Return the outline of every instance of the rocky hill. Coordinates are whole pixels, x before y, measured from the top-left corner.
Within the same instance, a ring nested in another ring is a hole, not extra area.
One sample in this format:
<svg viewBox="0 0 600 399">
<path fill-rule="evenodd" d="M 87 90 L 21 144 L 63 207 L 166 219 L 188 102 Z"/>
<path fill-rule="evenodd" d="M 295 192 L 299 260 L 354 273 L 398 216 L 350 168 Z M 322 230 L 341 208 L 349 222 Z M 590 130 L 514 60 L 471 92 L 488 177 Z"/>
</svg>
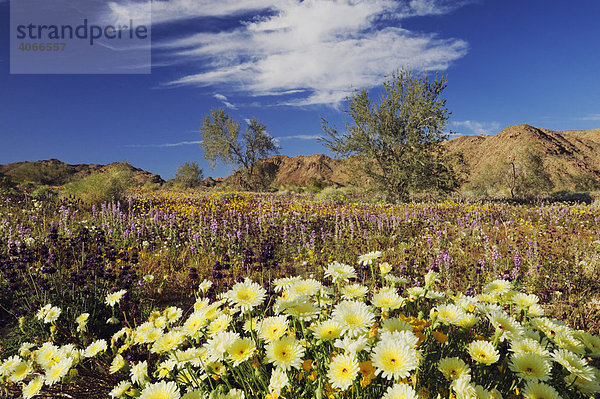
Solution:
<svg viewBox="0 0 600 399">
<path fill-rule="evenodd" d="M 306 186 L 318 181 L 342 185 L 347 184 L 350 178 L 347 172 L 347 160 L 337 160 L 323 154 L 315 154 L 308 156 L 302 156 L 290 157 L 283 155 L 279 155 L 269 158 L 263 162 L 267 169 L 276 171 L 273 184 L 277 186 L 288 184 L 292 184 L 300 186 Z"/>
<path fill-rule="evenodd" d="M 485 176 L 486 171 L 493 170 L 497 172 L 511 162 L 518 164 L 529 153 L 539 154 L 539 159 L 557 189 L 577 189 L 577 182 L 581 180 L 600 182 L 600 129 L 581 131 L 554 131 L 524 124 L 506 128 L 497 134 L 493 135 L 459 136 L 444 143 L 447 147 L 450 153 L 460 153 L 466 164 L 464 177 L 467 182 Z M 273 186 L 279 186 L 290 184 L 301 186 L 309 186 L 319 182 L 336 185 L 347 185 L 354 177 L 353 171 L 356 170 L 356 158 L 338 160 L 323 154 L 291 157 L 283 155 L 274 156 L 262 161 L 263 167 L 274 174 Z M 44 161 L 22 162 L 5 165 L 0 165 L 0 176 L 4 174 L 16 182 L 31 181 L 38 184 L 61 185 L 75 179 L 116 166 L 124 167 L 131 171 L 134 181 L 139 185 L 164 182 L 160 176 L 134 167 L 126 163 L 114 163 L 107 165 L 70 165 L 55 159 Z M 204 180 L 207 186 L 213 186 L 229 181 L 231 177 Z"/>
<path fill-rule="evenodd" d="M 447 147 L 451 153 L 461 153 L 468 166 L 469 176 L 473 177 L 483 173 L 485 169 L 498 168 L 502 163 L 519 162 L 528 152 L 538 154 L 543 163 L 543 167 L 556 187 L 569 188 L 573 180 L 583 176 L 600 179 L 600 129 L 581 131 L 554 131 L 524 124 L 508 127 L 495 135 L 460 136 L 446 142 Z"/>
<path fill-rule="evenodd" d="M 466 182 L 482 174 L 485 169 L 498 168 L 510 162 L 519 163 L 528 152 L 538 154 L 543 162 L 543 168 L 549 175 L 556 188 L 572 188 L 574 179 L 583 176 L 600 180 L 600 129 L 581 131 L 554 131 L 524 124 L 509 127 L 494 135 L 460 136 L 444 142 L 450 153 L 460 153 L 466 164 Z M 338 160 L 322 154 L 290 157 L 279 155 L 263 160 L 270 170 L 275 170 L 274 185 L 293 184 L 304 186 L 309 185 L 315 181 L 321 181 L 345 186 L 350 181 L 355 163 L 355 159 Z"/>
<path fill-rule="evenodd" d="M 592 176 L 600 180 L 600 129 L 584 131 L 553 131 L 524 124 L 508 127 L 495 135 L 459 136 L 444 143 L 451 154 L 460 153 L 466 164 L 466 180 L 479 175 L 487 168 L 499 168 L 503 163 L 514 162 L 518 163 L 525 154 L 525 150 L 538 154 L 543 161 L 544 167 L 557 187 L 568 186 L 573 176 Z M 274 156 L 262 161 L 267 169 L 275 172 L 274 185 L 293 184 L 305 187 L 319 180 L 331 184 L 346 185 L 352 177 L 351 171 L 355 168 L 355 158 L 340 160 L 321 154 L 315 155 L 290 157 L 283 155 Z"/>
<path fill-rule="evenodd" d="M 0 165 L 0 174 L 8 177 L 13 181 L 17 183 L 28 182 L 38 185 L 43 185 L 58 186 L 63 185 L 73 180 L 85 177 L 93 173 L 102 172 L 114 167 L 118 167 L 130 172 L 134 185 L 141 186 L 147 183 L 156 183 L 160 184 L 165 181 L 158 175 L 134 167 L 128 163 L 124 162 L 117 163 L 117 162 L 106 165 L 90 164 L 68 164 L 56 159 L 51 159 L 31 162 L 29 161 Z"/>
</svg>

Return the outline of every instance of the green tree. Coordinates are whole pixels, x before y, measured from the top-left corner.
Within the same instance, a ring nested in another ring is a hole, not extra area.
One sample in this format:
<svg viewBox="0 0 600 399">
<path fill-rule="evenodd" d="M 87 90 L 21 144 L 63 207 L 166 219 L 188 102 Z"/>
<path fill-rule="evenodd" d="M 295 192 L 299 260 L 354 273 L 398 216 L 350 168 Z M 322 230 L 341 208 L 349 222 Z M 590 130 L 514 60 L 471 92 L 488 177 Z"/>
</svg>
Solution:
<svg viewBox="0 0 600 399">
<path fill-rule="evenodd" d="M 478 173 L 472 176 L 468 187 L 480 195 L 496 195 L 503 193 L 513 199 L 530 199 L 539 195 L 548 194 L 554 187 L 551 177 L 544 167 L 544 159 L 541 152 L 528 144 L 518 149 L 509 157 L 498 162 L 490 161 L 483 166 Z"/>
<path fill-rule="evenodd" d="M 174 180 L 175 184 L 181 187 L 186 188 L 194 188 L 198 187 L 202 185 L 203 175 L 203 170 L 199 168 L 198 162 L 185 162 L 184 164 L 178 167 Z"/>
<path fill-rule="evenodd" d="M 387 77 L 383 84 L 383 92 L 376 101 L 372 100 L 369 92 L 365 90 L 355 92 L 348 100 L 348 107 L 345 111 L 353 121 L 346 124 L 346 133 L 341 133 L 331 127 L 326 120 L 322 118 L 322 125 L 326 135 L 321 141 L 331 150 L 339 156 L 358 155 L 359 163 L 363 171 L 381 191 L 385 192 L 390 201 L 407 201 L 413 193 L 434 191 L 440 193 L 449 193 L 458 187 L 459 180 L 441 143 L 449 136 L 443 132 L 450 112 L 445 107 L 446 101 L 439 96 L 447 85 L 445 78 L 436 76 L 431 82 L 426 75 L 416 76 L 412 71 L 400 70 Z"/>
<path fill-rule="evenodd" d="M 529 146 L 522 149 L 516 156 L 506 162 L 503 169 L 504 169 L 503 179 L 510 192 L 511 198 L 518 198 L 525 199 L 532 198 L 538 195 L 549 193 L 554 187 L 549 174 L 544 167 L 542 154 L 534 150 Z"/>
<path fill-rule="evenodd" d="M 16 193 L 17 191 L 17 186 L 12 180 L 9 176 L 5 176 L 1 171 L 0 173 L 0 194 L 5 194 Z"/>
<path fill-rule="evenodd" d="M 212 168 L 216 167 L 217 161 L 232 167 L 239 184 L 245 189 L 255 189 L 265 187 L 266 169 L 260 166 L 259 161 L 277 153 L 278 148 L 274 138 L 267 133 L 265 125 L 254 118 L 250 121 L 246 130 L 241 132 L 240 123 L 234 120 L 222 109 L 212 109 L 205 118 L 200 129 L 202 139 L 200 144 L 204 151 L 204 156 L 209 162 Z"/>
</svg>

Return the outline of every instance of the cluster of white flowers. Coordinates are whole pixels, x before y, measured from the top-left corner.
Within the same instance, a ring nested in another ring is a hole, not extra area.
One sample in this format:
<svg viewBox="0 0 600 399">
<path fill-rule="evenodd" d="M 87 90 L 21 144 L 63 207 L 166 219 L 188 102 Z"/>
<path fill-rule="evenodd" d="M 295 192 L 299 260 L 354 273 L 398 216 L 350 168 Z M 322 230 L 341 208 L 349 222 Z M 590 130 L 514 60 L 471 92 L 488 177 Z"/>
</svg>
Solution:
<svg viewBox="0 0 600 399">
<path fill-rule="evenodd" d="M 44 385 L 51 386 L 57 383 L 73 381 L 77 375 L 76 366 L 86 358 L 90 358 L 104 352 L 108 346 L 106 340 L 96 340 L 84 349 L 78 349 L 72 344 L 60 346 L 55 345 L 51 342 L 47 342 L 38 347 L 31 343 L 26 342 L 21 345 L 18 355 L 11 356 L 0 364 L 0 382 L 6 377 L 10 382 L 22 384 L 22 394 L 25 399 L 31 398 L 40 393 Z"/>
<path fill-rule="evenodd" d="M 33 344 L 24 344 L 19 353 L 0 364 L 0 376 L 12 383 L 23 385 L 23 397 L 28 398 L 38 394 L 43 386 L 71 380 L 69 374 L 83 360 L 110 352 L 108 372 L 125 378 L 109 392 L 112 398 L 164 398 L 168 399 L 217 398 L 293 398 L 310 391 L 313 396 L 393 399 L 400 398 L 448 397 L 450 391 L 458 399 L 496 399 L 521 394 L 523 398 L 559 398 L 559 391 L 572 393 L 573 397 L 592 397 L 600 392 L 600 373 L 588 360 L 600 357 L 600 338 L 545 317 L 536 295 L 515 292 L 510 282 L 499 280 L 489 283 L 478 297 L 433 290 L 440 281 L 436 272 L 426 274 L 424 286 L 404 287 L 405 279 L 393 276 L 393 267 L 386 265 L 380 268 L 383 287 L 370 289 L 365 285 L 348 281 L 357 275 L 352 266 L 333 261 L 324 271 L 338 289 L 333 289 L 313 278 L 287 277 L 272 281 L 275 297 L 269 297 L 265 288 L 250 279 L 238 283 L 212 301 L 201 294 L 209 288 L 199 290 L 200 295 L 188 313 L 175 306 L 153 312 L 147 321 L 134 327 L 124 327 L 113 335 L 109 345 L 101 339 L 80 350 L 69 344 L 61 347 L 46 343 L 36 349 Z M 37 314 L 38 319 L 54 324 L 61 310 L 46 304 Z M 129 350 L 152 355 L 152 360 L 126 360 Z M 115 306 L 126 292 L 120 291 L 106 295 L 106 304 Z M 89 315 L 85 313 L 77 318 L 77 330 L 84 333 Z M 362 257 L 360 262 L 368 264 L 382 255 L 375 252 Z"/>
</svg>

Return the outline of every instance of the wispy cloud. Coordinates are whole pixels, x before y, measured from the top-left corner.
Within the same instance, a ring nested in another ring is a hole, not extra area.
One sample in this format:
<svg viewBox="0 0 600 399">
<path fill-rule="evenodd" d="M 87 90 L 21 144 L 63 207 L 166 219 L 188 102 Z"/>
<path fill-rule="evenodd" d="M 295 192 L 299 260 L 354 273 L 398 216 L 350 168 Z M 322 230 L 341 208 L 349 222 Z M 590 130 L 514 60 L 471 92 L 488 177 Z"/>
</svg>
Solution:
<svg viewBox="0 0 600 399">
<path fill-rule="evenodd" d="M 370 88 L 380 83 L 386 75 L 402 66 L 419 70 L 445 70 L 454 61 L 466 55 L 468 44 L 460 39 L 440 38 L 436 34 L 410 31 L 401 27 L 401 21 L 409 17 L 445 14 L 475 0 L 347 0 L 325 1 L 275 0 L 173 0 L 153 2 L 152 24 L 167 24 L 193 18 L 221 17 L 238 18 L 239 24 L 226 30 L 216 31 L 200 31 L 189 36 L 154 44 L 155 48 L 182 62 L 197 63 L 199 71 L 172 81 L 170 85 L 193 85 L 202 87 L 227 85 L 228 89 L 252 96 L 280 96 L 276 103 L 290 105 L 335 104 L 345 99 L 355 89 Z M 138 2 L 110 3 L 113 18 L 130 15 Z"/>
<path fill-rule="evenodd" d="M 586 116 L 580 118 L 576 118 L 579 120 L 586 121 L 600 121 L 600 113 L 598 114 L 590 114 Z"/>
<path fill-rule="evenodd" d="M 500 123 L 494 121 L 492 122 L 483 122 L 468 120 L 464 121 L 453 121 L 448 124 L 452 129 L 457 131 L 457 133 L 452 135 L 455 136 L 469 134 L 493 134 L 498 133 L 501 126 Z"/>
<path fill-rule="evenodd" d="M 310 140 L 308 141 L 316 140 L 322 137 L 321 135 L 311 135 L 301 134 L 299 135 L 294 135 L 278 137 L 279 140 L 284 140 L 282 141 L 289 140 Z"/>
<path fill-rule="evenodd" d="M 224 95 L 217 93 L 215 94 L 214 95 L 214 99 L 215 98 L 224 104 L 227 108 L 231 109 L 235 109 L 239 108 L 227 100 L 229 99 Z"/>
<path fill-rule="evenodd" d="M 197 145 L 201 144 L 201 141 L 183 141 L 181 142 L 172 143 L 150 144 L 132 144 L 124 145 L 124 147 L 133 148 L 162 148 L 177 147 L 191 145 Z M 316 140 L 322 136 L 320 135 L 309 135 L 301 134 L 299 135 L 294 135 L 275 137 L 274 138 L 278 144 L 280 140 L 281 141 L 292 140 Z M 251 121 L 248 119 L 244 120 L 248 123 Z"/>
<path fill-rule="evenodd" d="M 173 147 L 177 147 L 189 145 L 197 145 L 201 143 L 201 141 L 184 141 L 175 143 L 153 144 L 134 144 L 124 145 L 125 147 L 136 148 L 158 148 Z"/>
</svg>

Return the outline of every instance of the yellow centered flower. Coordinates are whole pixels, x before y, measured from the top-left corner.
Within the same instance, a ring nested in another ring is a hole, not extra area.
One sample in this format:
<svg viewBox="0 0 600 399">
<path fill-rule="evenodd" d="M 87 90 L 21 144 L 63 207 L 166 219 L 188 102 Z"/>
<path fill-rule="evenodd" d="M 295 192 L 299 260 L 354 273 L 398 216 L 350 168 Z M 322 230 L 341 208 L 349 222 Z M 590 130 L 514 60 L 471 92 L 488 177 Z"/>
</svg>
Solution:
<svg viewBox="0 0 600 399">
<path fill-rule="evenodd" d="M 457 357 L 442 358 L 438 363 L 438 368 L 442 373 L 448 380 L 456 380 L 466 375 L 470 375 L 471 370 L 465 362 L 461 359 Z"/>
<path fill-rule="evenodd" d="M 406 384 L 396 384 L 388 388 L 382 399 L 420 399 L 417 393 L 410 385 Z"/>
<path fill-rule="evenodd" d="M 125 289 L 112 293 L 107 294 L 106 298 L 105 299 L 105 303 L 110 306 L 113 306 L 119 303 L 121 299 L 127 291 Z"/>
<path fill-rule="evenodd" d="M 541 382 L 536 382 L 530 381 L 526 383 L 526 384 L 522 392 L 523 398 L 526 399 L 559 399 L 560 397 L 557 391 L 552 387 L 546 384 Z"/>
<path fill-rule="evenodd" d="M 344 355 L 339 355 L 334 358 L 331 363 L 327 374 L 329 381 L 333 388 L 344 390 L 350 387 L 357 376 L 360 370 L 358 362 L 353 354 L 346 354 Z"/>
<path fill-rule="evenodd" d="M 512 356 L 509 363 L 509 368 L 520 377 L 526 380 L 541 381 L 546 381 L 550 379 L 551 365 L 547 360 L 534 353 L 517 353 Z"/>
<path fill-rule="evenodd" d="M 403 345 L 395 340 L 390 339 L 386 340 L 384 339 L 377 344 L 373 351 L 372 358 L 373 364 L 376 368 L 376 375 L 381 374 L 383 378 L 395 380 L 409 376 L 411 371 L 418 367 L 417 351 L 406 345 Z"/>
<path fill-rule="evenodd" d="M 362 302 L 348 301 L 344 301 L 336 306 L 332 314 L 333 316 L 333 320 L 341 326 L 344 333 L 352 337 L 354 337 L 366 333 L 370 328 L 375 318 L 369 307 Z"/>
<path fill-rule="evenodd" d="M 487 341 L 473 341 L 467 346 L 467 350 L 471 357 L 476 361 L 483 364 L 487 365 L 491 365 L 499 360 L 499 354 L 492 344 Z"/>
<path fill-rule="evenodd" d="M 39 376 L 31 380 L 23 389 L 23 393 L 22 391 L 23 397 L 25 399 L 29 399 L 33 397 L 39 393 L 44 384 L 44 378 L 45 377 Z"/>
<path fill-rule="evenodd" d="M 244 280 L 246 281 L 234 285 L 231 290 L 226 293 L 226 296 L 231 303 L 235 306 L 237 306 L 241 309 L 242 313 L 246 313 L 263 302 L 266 295 L 266 290 L 258 284 L 253 282 L 249 279 Z"/>
<path fill-rule="evenodd" d="M 268 342 L 274 341 L 282 337 L 286 332 L 289 326 L 289 322 L 287 316 L 284 315 L 280 316 L 268 317 L 264 319 L 257 325 L 257 329 L 259 337 L 264 340 Z"/>
<path fill-rule="evenodd" d="M 170 381 L 168 382 L 163 381 L 156 383 L 147 385 L 142 391 L 139 399 L 179 399 L 181 396 L 179 389 L 174 381 Z"/>
<path fill-rule="evenodd" d="M 243 362 L 249 359 L 253 354 L 256 348 L 253 339 L 241 338 L 235 341 L 231 344 L 227 350 L 229 354 L 234 366 L 238 366 Z"/>
<path fill-rule="evenodd" d="M 121 354 L 117 354 L 113 360 L 112 362 L 109 370 L 110 374 L 113 374 L 122 369 L 125 365 L 125 361 L 122 355 Z"/>
<path fill-rule="evenodd" d="M 268 344 L 266 348 L 266 354 L 268 361 L 278 367 L 280 367 L 286 370 L 290 370 L 292 367 L 296 368 L 300 368 L 305 349 L 296 339 L 288 336 L 285 336 Z"/>
<path fill-rule="evenodd" d="M 100 339 L 95 341 L 86 348 L 84 354 L 85 357 L 92 357 L 99 353 L 104 352 L 107 348 L 107 343 L 104 339 Z"/>
<path fill-rule="evenodd" d="M 316 339 L 322 341 L 328 341 L 333 340 L 339 337 L 342 332 L 342 328 L 339 323 L 333 320 L 329 319 L 322 322 L 312 326 L 313 334 Z"/>
</svg>

